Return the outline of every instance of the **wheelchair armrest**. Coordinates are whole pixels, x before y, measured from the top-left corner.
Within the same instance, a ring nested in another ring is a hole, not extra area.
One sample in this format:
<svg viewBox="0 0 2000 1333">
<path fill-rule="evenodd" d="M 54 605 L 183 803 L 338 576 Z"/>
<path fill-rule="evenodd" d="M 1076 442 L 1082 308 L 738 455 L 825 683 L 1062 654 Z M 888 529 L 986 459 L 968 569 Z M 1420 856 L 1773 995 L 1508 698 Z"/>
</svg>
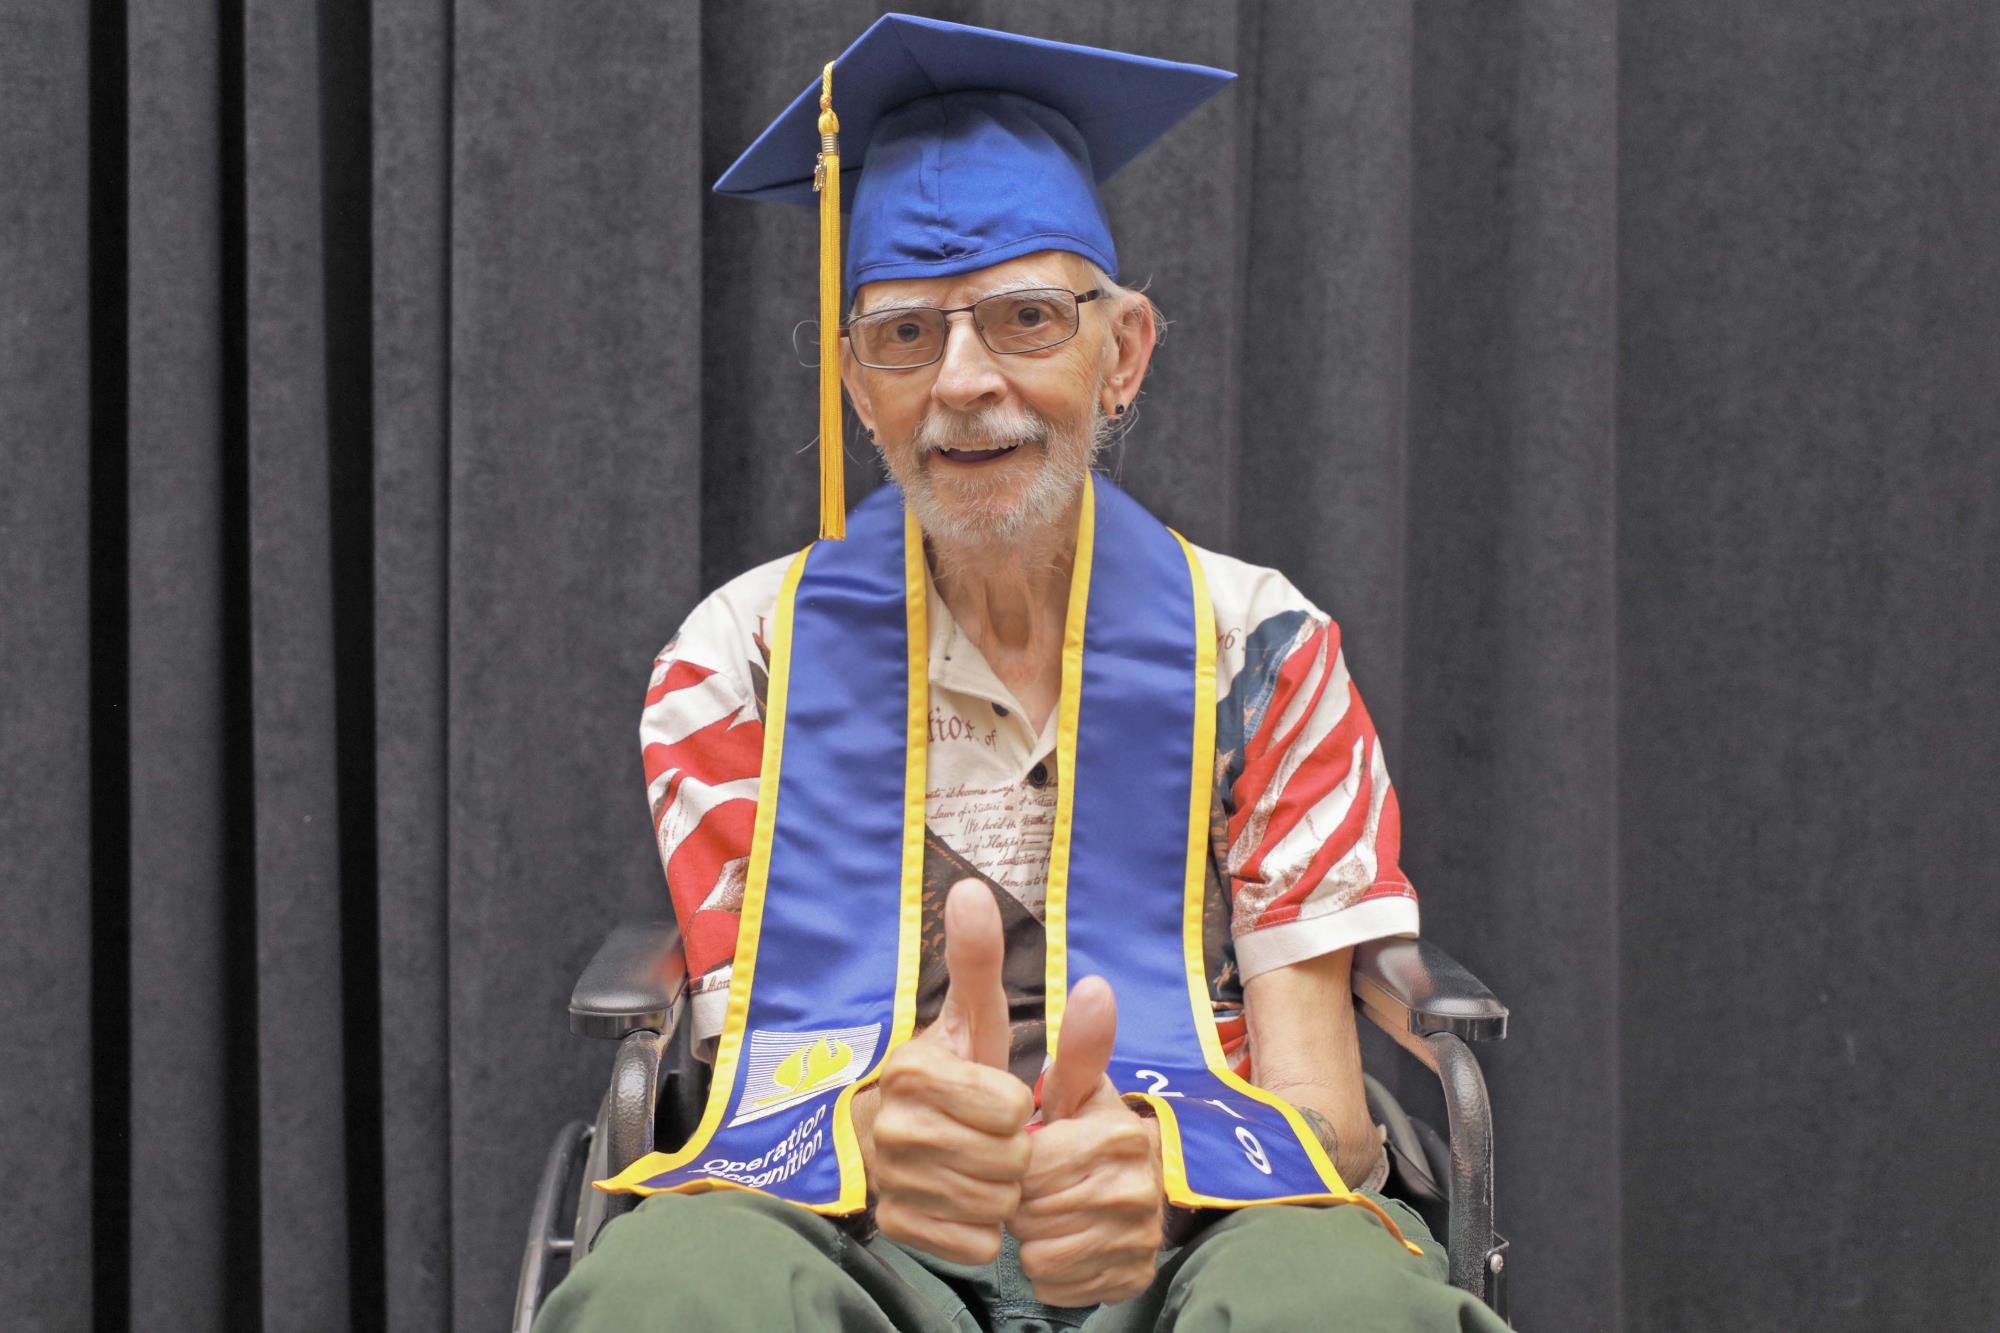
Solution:
<svg viewBox="0 0 2000 1333">
<path fill-rule="evenodd" d="M 1505 1243 L 1493 1232 L 1492 1116 L 1483 1074 L 1467 1041 L 1504 1039 L 1509 1012 L 1490 991 L 1441 947 L 1423 938 L 1375 941 L 1355 948 L 1350 988 L 1366 1016 L 1439 1076 L 1449 1122 L 1449 1207 L 1445 1237 L 1451 1284 L 1484 1300 L 1492 1292 L 1496 1311 L 1504 1304 Z"/>
<path fill-rule="evenodd" d="M 580 1036 L 617 1039 L 642 1029 L 670 1033 L 678 1017 L 677 1007 L 686 982 L 686 967 L 678 926 L 673 920 L 622 924 L 611 931 L 584 970 L 573 991 L 569 1007 L 570 1029 Z"/>
<path fill-rule="evenodd" d="M 1505 1038 L 1509 1013 L 1488 988 L 1441 947 L 1430 940 L 1401 938 L 1370 942 L 1355 948 L 1350 986 L 1369 1017 L 1395 1036 L 1404 1033 L 1420 1038 L 1444 1031 L 1467 1041 L 1498 1040 Z"/>
</svg>

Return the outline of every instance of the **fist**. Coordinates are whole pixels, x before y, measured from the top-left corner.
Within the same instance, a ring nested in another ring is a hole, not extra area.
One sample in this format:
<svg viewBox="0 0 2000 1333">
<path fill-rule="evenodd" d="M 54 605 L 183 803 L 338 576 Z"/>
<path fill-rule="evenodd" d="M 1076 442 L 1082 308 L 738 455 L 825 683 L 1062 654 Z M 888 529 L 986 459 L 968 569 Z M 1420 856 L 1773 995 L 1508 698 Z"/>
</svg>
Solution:
<svg viewBox="0 0 2000 1333">
<path fill-rule="evenodd" d="M 1115 996 L 1101 977 L 1088 977 L 1073 989 L 1061 1027 L 1056 1058 L 1044 1081 L 1043 1124 L 1033 1136 L 1029 1166 L 1020 1186 L 1021 1200 L 1007 1227 L 1021 1241 L 1021 1262 L 1039 1300 L 1061 1307 L 1120 1302 L 1140 1293 L 1151 1283 L 1163 1234 L 1163 1195 L 1157 1125 L 1124 1104 L 1106 1073 L 1116 1031 Z"/>
<path fill-rule="evenodd" d="M 999 912 L 986 885 L 967 879 L 953 886 L 945 906 L 947 992 L 937 1021 L 886 1057 L 879 1082 L 880 1102 L 871 1125 L 877 1225 L 891 1239 L 956 1263 L 987 1263 L 999 1255 L 1001 1225 L 1021 1204 L 1021 1181 L 1029 1166 L 1030 1146 L 1024 1127 L 1034 1108 L 1029 1088 L 1007 1071 L 1009 1021 L 1001 973 L 1004 950 Z"/>
</svg>

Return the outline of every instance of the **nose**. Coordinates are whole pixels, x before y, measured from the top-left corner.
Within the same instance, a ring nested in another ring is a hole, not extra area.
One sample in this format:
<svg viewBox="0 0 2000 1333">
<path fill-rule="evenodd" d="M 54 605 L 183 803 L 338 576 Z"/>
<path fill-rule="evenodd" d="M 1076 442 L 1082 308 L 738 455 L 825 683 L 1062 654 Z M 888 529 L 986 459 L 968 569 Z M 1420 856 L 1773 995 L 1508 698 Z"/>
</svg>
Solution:
<svg viewBox="0 0 2000 1333">
<path fill-rule="evenodd" d="M 994 356 L 979 337 L 970 312 L 954 312 L 948 319 L 946 345 L 931 391 L 932 398 L 949 409 L 962 412 L 997 402 L 1005 393 L 1006 383 Z"/>
</svg>

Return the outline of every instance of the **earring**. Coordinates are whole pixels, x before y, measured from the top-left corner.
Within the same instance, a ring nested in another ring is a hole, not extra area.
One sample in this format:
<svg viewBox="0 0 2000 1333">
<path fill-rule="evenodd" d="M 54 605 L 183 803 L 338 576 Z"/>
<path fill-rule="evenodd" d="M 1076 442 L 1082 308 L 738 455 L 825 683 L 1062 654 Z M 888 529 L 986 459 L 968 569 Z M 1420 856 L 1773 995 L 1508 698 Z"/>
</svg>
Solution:
<svg viewBox="0 0 2000 1333">
<path fill-rule="evenodd" d="M 1114 411 L 1115 415 L 1121 416 L 1127 411 L 1127 404 L 1120 403 L 1115 406 Z"/>
</svg>

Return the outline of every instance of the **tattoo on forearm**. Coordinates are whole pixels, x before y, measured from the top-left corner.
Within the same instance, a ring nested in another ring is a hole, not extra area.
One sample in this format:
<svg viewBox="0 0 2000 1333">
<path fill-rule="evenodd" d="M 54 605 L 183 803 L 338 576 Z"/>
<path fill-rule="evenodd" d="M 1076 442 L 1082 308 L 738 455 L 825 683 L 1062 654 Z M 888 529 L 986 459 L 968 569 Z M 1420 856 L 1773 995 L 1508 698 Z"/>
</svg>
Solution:
<svg viewBox="0 0 2000 1333">
<path fill-rule="evenodd" d="M 1340 1154 L 1340 1142 L 1335 1128 L 1326 1117 L 1312 1108 L 1301 1105 L 1296 1108 L 1325 1150 L 1330 1160 L 1338 1161 Z"/>
</svg>

